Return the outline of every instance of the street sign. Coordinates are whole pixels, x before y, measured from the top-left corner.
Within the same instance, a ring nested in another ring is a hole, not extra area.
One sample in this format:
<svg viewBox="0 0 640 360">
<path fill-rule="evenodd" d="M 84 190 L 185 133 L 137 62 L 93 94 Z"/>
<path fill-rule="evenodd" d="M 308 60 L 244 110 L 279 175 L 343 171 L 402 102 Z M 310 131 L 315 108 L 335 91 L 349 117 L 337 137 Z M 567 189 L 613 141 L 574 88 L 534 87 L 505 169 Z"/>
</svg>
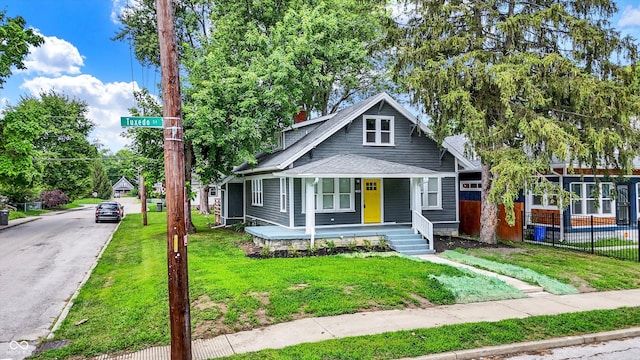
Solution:
<svg viewBox="0 0 640 360">
<path fill-rule="evenodd" d="M 162 128 L 163 126 L 163 117 L 121 117 L 121 127 L 141 127 Z"/>
</svg>

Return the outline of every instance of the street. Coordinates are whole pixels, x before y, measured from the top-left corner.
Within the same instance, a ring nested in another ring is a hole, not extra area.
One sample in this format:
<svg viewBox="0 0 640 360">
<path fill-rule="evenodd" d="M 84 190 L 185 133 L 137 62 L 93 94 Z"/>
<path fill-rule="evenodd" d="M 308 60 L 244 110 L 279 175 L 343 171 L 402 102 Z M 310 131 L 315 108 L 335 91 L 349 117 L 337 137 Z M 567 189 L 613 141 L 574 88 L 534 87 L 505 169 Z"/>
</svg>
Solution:
<svg viewBox="0 0 640 360">
<path fill-rule="evenodd" d="M 0 232 L 0 310 L 0 359 L 9 358 L 14 359 L 23 357 L 26 353 L 32 351 L 32 345 L 40 338 L 47 335 L 52 325 L 95 262 L 96 258 L 116 227 L 118 223 L 94 223 L 94 207 L 88 206 L 83 209 L 42 215 L 41 219 L 4 230 Z M 134 199 L 119 199 L 125 206 L 125 214 L 140 205 L 134 205 Z"/>
<path fill-rule="evenodd" d="M 514 356 L 495 356 L 488 359 L 515 360 L 633 360 L 640 359 L 640 338 L 629 338 L 627 339 L 615 340 L 578 346 L 573 346 L 539 351 L 535 353 L 512 355 Z"/>
</svg>

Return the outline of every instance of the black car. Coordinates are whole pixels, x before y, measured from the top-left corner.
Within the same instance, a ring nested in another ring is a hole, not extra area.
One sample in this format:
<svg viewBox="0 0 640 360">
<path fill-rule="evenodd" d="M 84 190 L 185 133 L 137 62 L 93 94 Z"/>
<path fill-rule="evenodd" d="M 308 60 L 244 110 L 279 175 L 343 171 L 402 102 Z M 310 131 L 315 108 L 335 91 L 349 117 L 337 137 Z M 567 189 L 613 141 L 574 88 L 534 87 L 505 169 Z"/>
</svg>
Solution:
<svg viewBox="0 0 640 360">
<path fill-rule="evenodd" d="M 124 207 L 120 203 L 113 201 L 109 201 L 107 202 L 102 202 L 96 206 L 95 218 L 95 222 L 98 223 L 101 221 L 113 221 L 120 222 L 124 216 Z"/>
</svg>

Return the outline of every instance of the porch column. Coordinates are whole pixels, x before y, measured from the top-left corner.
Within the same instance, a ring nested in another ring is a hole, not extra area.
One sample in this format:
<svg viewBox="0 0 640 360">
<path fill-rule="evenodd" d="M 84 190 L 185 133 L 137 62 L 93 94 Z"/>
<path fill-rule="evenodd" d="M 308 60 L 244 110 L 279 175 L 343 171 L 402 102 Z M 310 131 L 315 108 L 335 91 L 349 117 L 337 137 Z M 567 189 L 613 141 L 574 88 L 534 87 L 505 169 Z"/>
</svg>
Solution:
<svg viewBox="0 0 640 360">
<path fill-rule="evenodd" d="M 305 234 L 311 234 L 311 246 L 313 247 L 314 243 L 315 231 L 315 185 L 318 181 L 318 177 L 314 179 L 308 178 L 304 179 L 306 188 L 305 189 L 305 199 L 306 205 L 305 209 L 306 213 L 305 222 Z"/>
<path fill-rule="evenodd" d="M 413 220 L 413 212 L 416 211 L 421 214 L 422 203 L 421 196 L 421 186 L 423 181 L 422 178 L 410 178 L 410 206 L 412 214 L 412 218 Z M 415 226 L 412 221 L 412 228 L 415 232 Z"/>
</svg>

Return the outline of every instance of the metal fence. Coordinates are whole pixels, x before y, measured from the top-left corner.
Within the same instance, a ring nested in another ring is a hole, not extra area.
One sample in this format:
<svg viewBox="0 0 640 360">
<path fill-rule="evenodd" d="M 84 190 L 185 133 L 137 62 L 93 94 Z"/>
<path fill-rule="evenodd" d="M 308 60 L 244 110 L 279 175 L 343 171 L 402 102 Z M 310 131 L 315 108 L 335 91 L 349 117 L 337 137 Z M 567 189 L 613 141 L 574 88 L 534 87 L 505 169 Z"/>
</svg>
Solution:
<svg viewBox="0 0 640 360">
<path fill-rule="evenodd" d="M 25 212 L 35 210 L 42 210 L 42 202 L 28 202 L 26 203 L 11 203 L 10 205 L 17 209 L 15 210 L 17 211 L 21 211 Z"/>
<path fill-rule="evenodd" d="M 568 214 L 561 215 L 556 212 L 536 212 L 532 213 L 523 213 L 523 222 L 522 241 L 533 244 L 586 252 L 625 260 L 640 261 L 640 219 L 638 222 L 616 223 L 615 218 L 606 218 L 591 216 L 579 216 Z"/>
</svg>

